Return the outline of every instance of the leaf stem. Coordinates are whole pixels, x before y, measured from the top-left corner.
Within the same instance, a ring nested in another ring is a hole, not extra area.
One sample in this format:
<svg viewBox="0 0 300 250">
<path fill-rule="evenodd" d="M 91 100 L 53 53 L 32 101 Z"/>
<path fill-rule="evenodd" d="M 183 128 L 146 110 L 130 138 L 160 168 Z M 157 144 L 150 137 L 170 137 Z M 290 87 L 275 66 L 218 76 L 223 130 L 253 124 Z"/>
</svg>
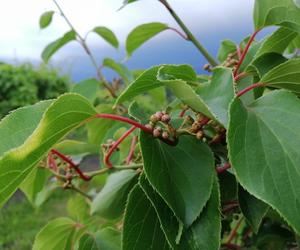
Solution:
<svg viewBox="0 0 300 250">
<path fill-rule="evenodd" d="M 97 62 L 91 51 L 88 46 L 86 42 L 86 41 L 74 27 L 70 21 L 67 17 L 62 9 L 56 0 L 53 0 L 54 4 L 55 4 L 59 11 L 61 16 L 63 17 L 70 28 L 75 32 L 78 39 L 77 41 L 80 43 L 83 48 L 90 59 L 92 63 L 95 68 L 97 75 L 103 86 L 105 88 L 108 90 L 112 97 L 116 98 L 117 97 L 114 90 L 106 80 L 101 71 L 100 67 L 98 67 Z"/>
<path fill-rule="evenodd" d="M 137 136 L 134 136 L 132 139 L 129 153 L 126 159 L 126 164 L 129 165 L 132 160 L 134 156 L 135 149 L 138 137 L 137 139 Z"/>
<path fill-rule="evenodd" d="M 182 29 L 186 35 L 187 40 L 191 41 L 195 46 L 202 54 L 208 61 L 212 66 L 217 66 L 218 63 L 215 60 L 209 53 L 206 49 L 196 38 L 192 33 L 187 27 L 181 19 L 176 13 L 166 0 L 159 0 L 166 8 L 176 21 L 178 24 Z"/>
<path fill-rule="evenodd" d="M 234 228 L 233 229 L 230 234 L 228 239 L 227 244 L 231 244 L 232 240 L 236 237 L 237 233 L 238 230 L 241 225 L 241 224 L 243 221 L 243 217 L 241 217 Z"/>
<path fill-rule="evenodd" d="M 110 171 L 117 170 L 123 170 L 134 169 L 138 169 L 144 166 L 142 165 L 144 164 L 130 164 L 132 165 L 121 166 L 123 165 L 119 166 L 115 166 L 112 168 L 104 168 L 99 170 L 86 173 L 87 174 L 92 178 L 96 176 L 104 174 Z"/>
<path fill-rule="evenodd" d="M 258 33 L 259 33 L 260 29 L 259 29 L 255 31 L 251 36 L 248 42 L 247 43 L 245 48 L 237 65 L 234 72 L 234 76 L 236 76 L 237 75 L 240 68 L 240 67 L 244 61 L 245 58 L 251 45 L 255 38 Z"/>
<path fill-rule="evenodd" d="M 67 187 L 71 190 L 75 190 L 74 191 L 80 194 L 91 201 L 92 201 L 92 196 L 89 195 L 73 185 L 71 185 Z"/>
<path fill-rule="evenodd" d="M 110 162 L 110 158 L 113 153 L 124 140 L 137 128 L 136 126 L 132 126 L 129 130 L 124 133 L 112 146 L 109 150 L 107 154 L 105 156 L 104 161 L 105 165 L 109 168 L 113 168 L 113 164 Z"/>
<path fill-rule="evenodd" d="M 256 83 L 254 84 L 253 84 L 244 89 L 237 93 L 237 97 L 240 97 L 245 94 L 251 90 L 255 88 L 262 87 L 263 87 L 267 84 L 263 83 Z"/>
<path fill-rule="evenodd" d="M 240 80 L 240 79 L 249 75 L 249 73 L 245 72 L 243 72 L 234 77 L 234 81 L 236 82 Z"/>
<path fill-rule="evenodd" d="M 187 36 L 180 31 L 175 28 L 171 27 L 168 27 L 168 29 L 173 31 L 183 38 L 185 40 L 189 40 Z"/>
<path fill-rule="evenodd" d="M 230 163 L 226 163 L 221 167 L 217 167 L 216 170 L 218 174 L 220 174 L 231 168 L 231 164 Z"/>
</svg>

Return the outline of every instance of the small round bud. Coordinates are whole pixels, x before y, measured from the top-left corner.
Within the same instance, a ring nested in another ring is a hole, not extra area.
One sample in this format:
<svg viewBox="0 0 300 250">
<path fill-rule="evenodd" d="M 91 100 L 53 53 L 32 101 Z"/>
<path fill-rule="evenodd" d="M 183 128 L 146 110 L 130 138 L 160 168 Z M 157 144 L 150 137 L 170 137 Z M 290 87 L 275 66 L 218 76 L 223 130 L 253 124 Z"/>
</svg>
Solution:
<svg viewBox="0 0 300 250">
<path fill-rule="evenodd" d="M 68 174 L 67 172 L 65 176 L 68 181 L 71 181 L 73 177 L 73 175 L 72 174 L 68 172 Z"/>
<path fill-rule="evenodd" d="M 168 139 L 169 137 L 169 133 L 166 131 L 165 130 L 162 134 L 162 138 L 164 139 Z"/>
<path fill-rule="evenodd" d="M 169 123 L 171 119 L 170 115 L 166 114 L 164 114 L 161 119 L 161 121 L 165 123 Z"/>
<path fill-rule="evenodd" d="M 210 69 L 210 64 L 205 64 L 203 67 L 204 70 L 209 71 Z"/>
<path fill-rule="evenodd" d="M 153 131 L 153 136 L 157 138 L 161 136 L 161 130 L 160 130 L 157 128 L 156 127 Z"/>
<path fill-rule="evenodd" d="M 204 135 L 203 131 L 198 131 L 196 135 L 196 137 L 199 141 L 200 140 L 202 139 Z"/>
<path fill-rule="evenodd" d="M 152 128 L 154 127 L 150 124 L 146 124 L 145 127 L 150 130 L 154 129 Z"/>
<path fill-rule="evenodd" d="M 155 117 L 156 116 L 158 120 L 162 120 L 161 119 L 163 115 L 163 112 L 159 111 L 155 113 Z"/>
<path fill-rule="evenodd" d="M 159 118 L 154 114 L 155 115 L 151 115 L 150 120 L 152 123 L 155 123 L 161 119 L 157 119 Z"/>
<path fill-rule="evenodd" d="M 200 126 L 198 122 L 194 122 L 192 125 L 192 130 L 196 132 L 197 131 L 200 129 Z"/>
<path fill-rule="evenodd" d="M 107 142 L 107 144 L 113 144 L 114 142 L 112 139 L 108 139 Z"/>
</svg>

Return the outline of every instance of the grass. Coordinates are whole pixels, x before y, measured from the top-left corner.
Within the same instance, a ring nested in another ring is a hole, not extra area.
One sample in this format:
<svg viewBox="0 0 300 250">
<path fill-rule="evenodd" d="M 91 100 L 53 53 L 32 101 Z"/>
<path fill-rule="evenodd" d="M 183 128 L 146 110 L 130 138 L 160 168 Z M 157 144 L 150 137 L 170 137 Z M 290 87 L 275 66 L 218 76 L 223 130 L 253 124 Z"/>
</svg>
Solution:
<svg viewBox="0 0 300 250">
<path fill-rule="evenodd" d="M 49 200 L 44 203 L 38 210 L 33 208 L 23 195 L 20 198 L 20 194 L 12 198 L 6 206 L 0 210 L 0 250 L 31 250 L 35 236 L 40 230 L 50 220 L 58 217 L 67 216 L 66 202 L 69 194 L 66 192 L 56 190 Z"/>
</svg>

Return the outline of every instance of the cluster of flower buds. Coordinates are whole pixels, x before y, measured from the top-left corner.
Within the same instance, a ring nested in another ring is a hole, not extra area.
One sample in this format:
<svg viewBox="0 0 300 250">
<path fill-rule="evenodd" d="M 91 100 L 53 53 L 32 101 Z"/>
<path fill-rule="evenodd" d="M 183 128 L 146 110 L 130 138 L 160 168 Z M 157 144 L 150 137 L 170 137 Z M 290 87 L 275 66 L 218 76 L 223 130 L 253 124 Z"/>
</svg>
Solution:
<svg viewBox="0 0 300 250">
<path fill-rule="evenodd" d="M 235 60 L 235 58 L 237 54 L 237 52 L 233 53 L 229 53 L 227 58 L 225 62 L 224 61 L 224 66 L 227 67 L 233 67 L 237 65 L 238 61 L 236 58 Z"/>
<path fill-rule="evenodd" d="M 162 137 L 164 139 L 168 139 L 170 135 L 168 131 L 164 131 L 161 126 L 156 125 L 160 122 L 161 122 L 168 125 L 170 123 L 171 119 L 171 117 L 167 112 L 163 111 L 159 111 L 150 116 L 150 123 L 146 125 L 147 128 L 152 129 L 153 133 L 153 136 L 156 138 Z"/>
</svg>

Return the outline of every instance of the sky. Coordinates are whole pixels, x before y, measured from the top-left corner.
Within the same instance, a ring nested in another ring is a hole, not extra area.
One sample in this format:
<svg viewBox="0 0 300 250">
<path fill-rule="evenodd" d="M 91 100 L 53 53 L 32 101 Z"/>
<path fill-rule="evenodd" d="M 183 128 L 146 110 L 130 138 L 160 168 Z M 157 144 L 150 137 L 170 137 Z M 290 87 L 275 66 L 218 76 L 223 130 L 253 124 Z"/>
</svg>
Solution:
<svg viewBox="0 0 300 250">
<path fill-rule="evenodd" d="M 106 26 L 113 30 L 119 39 L 122 46 L 117 51 L 94 34 L 90 34 L 87 41 L 100 63 L 103 58 L 109 56 L 121 61 L 125 58 L 124 46 L 127 34 L 137 25 L 149 22 L 161 22 L 166 23 L 173 27 L 177 27 L 176 23 L 160 3 L 156 0 L 141 0 L 118 11 L 124 0 L 57 0 L 76 29 L 83 35 L 96 26 Z M 1 3 L 0 16 L 1 31 L 0 36 L 0 59 L 15 62 L 30 61 L 36 63 L 41 62 L 40 56 L 43 49 L 47 44 L 56 39 L 69 30 L 61 16 L 55 15 L 51 26 L 43 30 L 39 30 L 38 21 L 40 16 L 44 11 L 57 10 L 52 0 L 8 0 Z M 226 38 L 238 41 L 253 32 L 252 13 L 254 0 L 168 0 L 187 25 L 213 54 L 217 53 L 218 45 L 221 40 Z M 205 61 L 193 46 L 171 31 L 167 31 L 152 39 L 142 47 L 126 62 L 130 68 L 149 67 L 154 64 L 165 63 L 190 63 L 199 68 Z M 53 57 L 50 64 L 63 68 L 65 72 L 70 73 L 75 80 L 79 80 L 94 74 L 93 70 L 81 48 L 76 43 L 70 43 Z"/>
</svg>

